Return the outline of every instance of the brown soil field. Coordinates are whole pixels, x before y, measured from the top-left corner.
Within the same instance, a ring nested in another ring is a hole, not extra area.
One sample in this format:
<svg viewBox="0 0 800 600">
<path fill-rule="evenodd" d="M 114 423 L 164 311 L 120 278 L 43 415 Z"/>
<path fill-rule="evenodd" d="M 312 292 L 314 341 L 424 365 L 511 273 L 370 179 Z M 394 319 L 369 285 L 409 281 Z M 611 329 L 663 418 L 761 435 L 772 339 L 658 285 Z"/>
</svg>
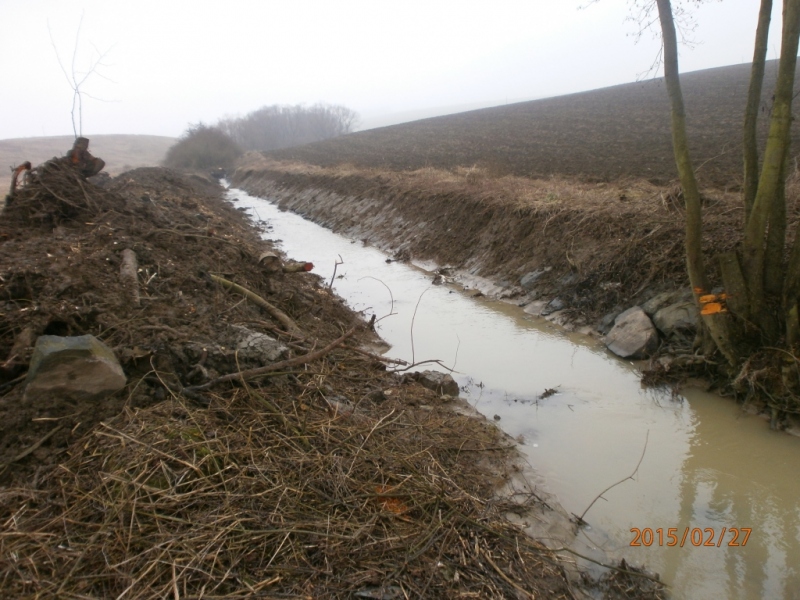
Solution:
<svg viewBox="0 0 800 600">
<path fill-rule="evenodd" d="M 103 158 L 106 163 L 105 171 L 113 176 L 134 168 L 160 165 L 168 149 L 176 142 L 175 138 L 162 136 L 140 135 L 97 135 L 91 137 L 90 150 L 93 155 Z M 74 136 L 43 137 L 20 138 L 0 140 L 0 190 L 4 196 L 10 185 L 10 168 L 27 161 L 36 166 L 55 156 L 62 156 L 73 146 Z"/>
<path fill-rule="evenodd" d="M 392 369 L 400 367 L 364 349 L 377 341 L 362 317 L 351 312 L 314 274 L 266 271 L 259 258 L 272 248 L 242 214 L 221 199 L 221 188 L 204 177 L 155 168 L 136 169 L 109 180 L 85 181 L 59 162 L 37 168 L 31 184 L 19 190 L 0 217 L 0 497 L 0 596 L 8 598 L 378 598 L 578 598 L 590 587 L 606 598 L 662 598 L 664 591 L 623 563 L 598 585 L 569 577 L 570 561 L 527 536 L 505 516 L 511 512 L 545 519 L 553 509 L 522 487 L 511 496 L 496 493 L 515 473 L 515 444 L 485 420 L 464 414 L 457 401 L 444 399 Z M 103 401 L 27 400 L 23 393 L 33 339 L 40 335 L 94 335 L 114 350 L 128 379 L 124 389 Z M 281 340 L 285 359 L 266 364 L 234 346 L 236 327 Z M 120 274 L 123 250 L 133 250 L 138 260 L 138 304 Z M 215 277 L 232 281 L 262 298 L 259 304 L 221 285 Z"/>
<path fill-rule="evenodd" d="M 509 174 L 532 178 L 559 175 L 589 181 L 615 181 L 626 178 L 641 178 L 660 185 L 677 179 L 671 144 L 669 103 L 662 78 L 575 94 L 467 112 L 365 131 L 305 146 L 272 152 L 268 156 L 280 160 L 299 161 L 321 166 L 345 164 L 394 170 L 411 170 L 429 167 L 443 169 L 477 166 L 500 176 Z M 702 185 L 734 190 L 741 182 L 741 128 L 751 65 L 743 64 L 688 73 L 682 76 L 691 149 Z M 762 111 L 768 113 L 778 63 L 768 62 Z M 794 148 L 800 148 L 800 125 L 794 124 Z"/>
</svg>

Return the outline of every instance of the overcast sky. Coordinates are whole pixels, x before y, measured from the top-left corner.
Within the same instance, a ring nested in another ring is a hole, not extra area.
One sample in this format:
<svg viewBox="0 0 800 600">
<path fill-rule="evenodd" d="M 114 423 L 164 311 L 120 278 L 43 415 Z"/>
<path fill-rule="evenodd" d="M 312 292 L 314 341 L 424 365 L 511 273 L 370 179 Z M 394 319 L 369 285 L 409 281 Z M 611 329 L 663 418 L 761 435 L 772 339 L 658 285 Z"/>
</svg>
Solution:
<svg viewBox="0 0 800 600">
<path fill-rule="evenodd" d="M 326 102 L 346 105 L 360 113 L 365 126 L 379 122 L 387 115 L 437 107 L 504 103 L 598 88 L 633 81 L 648 70 L 661 43 L 648 34 L 635 43 L 636 26 L 628 21 L 628 0 L 604 0 L 580 10 L 590 0 L 227 0 L 222 2 L 206 0 L 0 0 L 0 63 L 2 67 L 0 139 L 71 134 L 72 92 L 57 61 L 55 48 L 70 72 L 76 35 L 82 18 L 75 68 L 80 76 L 102 52 L 106 56 L 84 85 L 83 128 L 84 135 L 118 133 L 178 136 L 190 122 L 214 123 L 223 116 L 241 115 L 265 105 Z M 682 72 L 751 61 L 758 6 L 757 0 L 712 0 L 696 11 L 696 47 L 681 49 Z M 769 58 L 778 56 L 780 13 L 775 8 Z"/>
</svg>

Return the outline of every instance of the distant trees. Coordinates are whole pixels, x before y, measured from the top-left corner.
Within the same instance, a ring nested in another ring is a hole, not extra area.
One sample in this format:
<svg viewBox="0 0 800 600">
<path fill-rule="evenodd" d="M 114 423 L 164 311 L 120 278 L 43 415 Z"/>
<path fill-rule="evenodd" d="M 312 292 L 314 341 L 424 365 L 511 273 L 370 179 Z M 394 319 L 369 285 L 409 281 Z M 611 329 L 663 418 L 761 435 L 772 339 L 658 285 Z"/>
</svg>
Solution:
<svg viewBox="0 0 800 600">
<path fill-rule="evenodd" d="M 194 125 L 190 125 L 174 146 L 170 147 L 164 160 L 164 165 L 171 168 L 198 169 L 229 168 L 243 152 L 240 146 L 226 133 L 220 128 L 199 123 Z"/>
<path fill-rule="evenodd" d="M 274 105 L 263 107 L 240 118 L 228 118 L 220 121 L 217 126 L 245 150 L 268 151 L 310 143 L 343 135 L 352 132 L 358 121 L 357 113 L 346 107 L 338 105 L 316 104 L 308 107 L 303 105 L 287 106 Z"/>
<path fill-rule="evenodd" d="M 670 0 L 655 0 L 662 32 L 666 84 L 671 103 L 673 148 L 686 204 L 686 255 L 689 277 L 699 302 L 704 321 L 716 346 L 733 367 L 741 363 L 743 346 L 735 341 L 744 333 L 760 347 L 782 346 L 791 350 L 800 340 L 800 235 L 795 234 L 792 247 L 787 249 L 787 212 L 785 186 L 790 146 L 791 113 L 800 29 L 800 0 L 783 0 L 783 26 L 778 76 L 770 119 L 769 133 L 760 168 L 755 132 L 762 87 L 772 0 L 761 0 L 747 108 L 744 118 L 744 149 L 745 181 L 744 192 L 745 218 L 743 236 L 738 251 L 718 257 L 725 293 L 723 298 L 709 293 L 709 277 L 701 250 L 702 220 L 700 194 L 688 149 L 685 115 L 678 68 L 677 38 Z M 735 317 L 724 311 L 725 302 Z"/>
</svg>

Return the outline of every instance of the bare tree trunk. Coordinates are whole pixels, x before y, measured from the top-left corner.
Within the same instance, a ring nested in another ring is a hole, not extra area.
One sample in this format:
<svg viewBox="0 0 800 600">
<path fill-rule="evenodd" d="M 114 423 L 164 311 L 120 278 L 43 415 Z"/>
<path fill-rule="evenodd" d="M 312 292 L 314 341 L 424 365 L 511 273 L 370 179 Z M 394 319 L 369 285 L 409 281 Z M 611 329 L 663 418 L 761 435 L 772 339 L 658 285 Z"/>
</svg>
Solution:
<svg viewBox="0 0 800 600">
<path fill-rule="evenodd" d="M 757 192 L 749 219 L 746 224 L 743 248 L 743 265 L 748 284 L 748 293 L 751 315 L 761 315 L 765 305 L 765 254 L 766 229 L 772 215 L 778 220 L 783 213 L 783 223 L 775 222 L 770 226 L 785 228 L 785 208 L 774 210 L 773 204 L 783 198 L 781 190 L 784 186 L 785 164 L 790 142 L 791 112 L 800 27 L 800 0 L 784 0 L 781 54 L 778 77 L 768 139 Z"/>
<path fill-rule="evenodd" d="M 702 253 L 702 213 L 699 189 L 690 157 L 687 140 L 685 111 L 679 75 L 677 38 L 670 0 L 656 0 L 662 32 L 665 75 L 665 81 L 671 104 L 673 148 L 686 206 L 686 257 L 688 274 L 697 301 L 699 295 L 707 293 L 709 288 Z M 717 347 L 732 366 L 738 361 L 732 345 L 726 316 L 721 314 L 703 315 L 703 319 Z"/>
<path fill-rule="evenodd" d="M 744 152 L 744 192 L 745 220 L 749 219 L 758 187 L 758 175 L 759 171 L 757 141 L 757 124 L 762 92 L 768 41 L 769 29 L 773 4 L 772 0 L 762 0 L 758 21 L 748 97 L 745 113 L 743 146 Z"/>
<path fill-rule="evenodd" d="M 765 258 L 765 290 L 767 295 L 771 297 L 780 298 L 783 290 L 784 280 L 784 253 L 786 245 L 786 231 L 787 227 L 786 214 L 785 180 L 789 154 L 788 148 L 780 176 L 781 185 L 777 189 L 769 219 Z"/>
</svg>

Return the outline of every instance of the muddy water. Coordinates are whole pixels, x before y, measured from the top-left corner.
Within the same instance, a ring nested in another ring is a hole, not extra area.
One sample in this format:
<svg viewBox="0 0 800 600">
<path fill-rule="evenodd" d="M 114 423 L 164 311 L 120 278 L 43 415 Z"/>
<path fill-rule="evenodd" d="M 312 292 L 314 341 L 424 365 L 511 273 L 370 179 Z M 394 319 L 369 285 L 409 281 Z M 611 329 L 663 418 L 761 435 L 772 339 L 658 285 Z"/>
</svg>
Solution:
<svg viewBox="0 0 800 600">
<path fill-rule="evenodd" d="M 459 286 L 432 286 L 430 274 L 413 266 L 387 262 L 384 253 L 344 238 L 235 189 L 230 198 L 270 225 L 265 237 L 281 241 L 282 248 L 294 259 L 313 261 L 316 272 L 329 281 L 340 257 L 333 288 L 356 310 L 377 315 L 379 333 L 393 348 L 386 354 L 407 360 L 439 359 L 457 371 L 456 378 L 466 391 L 461 395 L 511 435 L 525 441 L 519 446 L 542 479 L 536 482 L 556 497 L 567 511 L 581 514 L 604 488 L 631 475 L 644 452 L 636 477 L 606 492 L 585 516 L 591 527 L 581 534 L 584 542 L 611 557 L 625 557 L 648 566 L 672 586 L 675 598 L 800 598 L 800 439 L 770 432 L 764 420 L 742 413 L 732 402 L 694 390 L 676 399 L 668 394 L 642 390 L 633 366 L 610 356 L 595 340 L 568 334 L 543 320 L 530 318 L 515 306 L 466 295 Z M 730 531 L 717 546 L 723 528 L 751 528 L 746 546 L 732 547 Z M 651 545 L 632 547 L 632 528 L 653 530 Z M 675 528 L 678 546 L 668 547 L 670 528 Z M 706 542 L 711 534 L 713 546 L 694 546 L 693 541 Z M 556 391 L 542 400 L 545 390 Z M 685 529 L 690 531 L 680 548 Z"/>
</svg>

